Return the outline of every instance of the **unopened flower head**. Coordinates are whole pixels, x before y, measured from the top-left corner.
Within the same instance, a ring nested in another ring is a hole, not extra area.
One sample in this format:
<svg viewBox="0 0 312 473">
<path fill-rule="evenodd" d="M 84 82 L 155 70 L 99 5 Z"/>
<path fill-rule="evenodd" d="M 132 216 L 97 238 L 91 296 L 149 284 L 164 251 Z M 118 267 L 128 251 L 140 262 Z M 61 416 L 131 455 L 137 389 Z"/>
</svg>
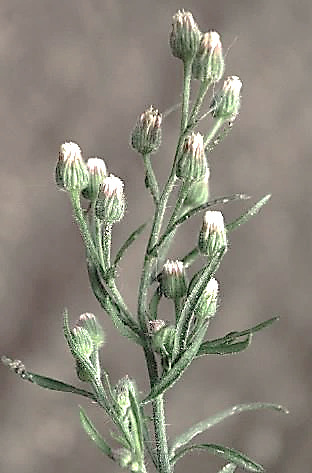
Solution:
<svg viewBox="0 0 312 473">
<path fill-rule="evenodd" d="M 202 35 L 198 50 L 192 65 L 192 69 L 193 77 L 201 81 L 208 81 L 212 83 L 218 82 L 221 78 L 224 72 L 224 61 L 220 36 L 216 31 L 210 31 Z"/>
<path fill-rule="evenodd" d="M 222 248 L 226 248 L 227 244 L 226 231 L 224 223 L 223 214 L 219 211 L 207 211 L 204 216 L 203 223 L 200 231 L 199 236 L 198 246 L 202 254 L 209 256 L 211 258 Z"/>
<path fill-rule="evenodd" d="M 55 178 L 58 186 L 70 192 L 83 190 L 88 185 L 89 175 L 85 162 L 83 161 L 80 147 L 75 143 L 71 142 L 63 143 L 60 148 L 59 157 L 55 172 Z"/>
<path fill-rule="evenodd" d="M 162 116 L 159 111 L 152 106 L 150 106 L 146 111 L 141 114 L 133 131 L 131 137 L 131 144 L 134 150 L 138 151 L 140 154 L 145 155 L 155 153 L 158 149 L 161 143 L 161 128 Z"/>
<path fill-rule="evenodd" d="M 197 318 L 201 321 L 212 317 L 216 314 L 218 296 L 219 286 L 217 281 L 215 278 L 211 278 L 203 292 L 200 297 L 195 307 L 194 312 Z"/>
<path fill-rule="evenodd" d="M 207 202 L 209 198 L 209 183 L 210 171 L 208 167 L 205 177 L 199 181 L 196 181 L 191 185 L 183 204 L 183 206 L 186 210 L 190 208 L 194 208 L 199 206 Z"/>
<path fill-rule="evenodd" d="M 164 264 L 162 272 L 160 276 L 160 288 L 164 296 L 168 298 L 175 299 L 180 298 L 186 294 L 187 288 L 186 277 L 184 265 L 182 261 L 174 260 L 166 260 L 168 261 Z"/>
<path fill-rule="evenodd" d="M 164 356 L 167 357 L 171 355 L 173 349 L 175 332 L 176 331 L 175 326 L 171 325 L 167 325 L 165 324 L 157 331 L 152 335 L 152 343 L 153 347 L 157 353 L 159 353 Z"/>
<path fill-rule="evenodd" d="M 123 181 L 117 177 L 111 174 L 110 176 L 106 177 L 103 183 L 100 187 L 100 189 L 96 203 L 95 209 L 96 215 L 100 220 L 104 221 L 108 224 L 113 224 L 120 221 L 123 218 L 125 210 L 125 200 L 123 187 L 124 187 Z"/>
<path fill-rule="evenodd" d="M 83 197 L 94 202 L 98 195 L 100 187 L 107 175 L 107 171 L 105 163 L 103 159 L 96 157 L 90 157 L 87 161 L 87 169 L 89 174 L 89 178 L 88 185 L 82 192 Z"/>
<path fill-rule="evenodd" d="M 199 45 L 201 34 L 197 24 L 194 19 L 192 13 L 184 10 L 180 10 L 173 16 L 172 29 L 170 36 L 170 44 L 173 55 L 178 58 L 184 61 L 191 61 L 194 57 L 197 51 Z"/>
<path fill-rule="evenodd" d="M 105 335 L 103 330 L 101 326 L 97 320 L 94 314 L 90 313 L 84 313 L 80 315 L 75 327 L 83 327 L 88 333 L 96 349 L 98 349 L 104 344 L 105 340 Z"/>
<path fill-rule="evenodd" d="M 240 95 L 242 84 L 241 80 L 236 76 L 231 76 L 226 79 L 220 92 L 216 96 L 213 101 L 212 106 L 213 110 L 212 113 L 213 117 L 233 121 L 237 115 L 239 111 L 240 107 Z"/>
<path fill-rule="evenodd" d="M 165 326 L 165 321 L 163 320 L 157 319 L 155 320 L 149 320 L 148 325 L 148 333 L 151 335 L 155 334 L 157 332 L 163 327 Z"/>
<path fill-rule="evenodd" d="M 202 180 L 206 177 L 208 169 L 208 165 L 204 149 L 203 136 L 199 133 L 193 133 L 185 138 L 183 147 L 182 152 L 177 164 L 176 175 L 181 179 L 189 182 Z"/>
</svg>

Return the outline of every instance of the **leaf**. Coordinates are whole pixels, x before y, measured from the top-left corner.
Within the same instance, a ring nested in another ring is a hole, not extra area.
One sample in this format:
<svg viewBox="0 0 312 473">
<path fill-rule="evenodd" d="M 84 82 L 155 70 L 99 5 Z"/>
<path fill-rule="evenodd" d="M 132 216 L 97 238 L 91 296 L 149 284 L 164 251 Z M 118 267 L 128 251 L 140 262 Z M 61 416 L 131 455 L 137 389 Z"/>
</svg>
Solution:
<svg viewBox="0 0 312 473">
<path fill-rule="evenodd" d="M 79 406 L 80 412 L 79 412 L 81 424 L 87 434 L 91 439 L 103 453 L 113 460 L 114 460 L 114 457 L 111 448 L 99 433 L 94 426 L 91 421 L 87 416 L 85 412 L 81 406 Z"/>
<path fill-rule="evenodd" d="M 11 369 L 23 379 L 39 386 L 46 389 L 62 392 L 68 392 L 86 397 L 96 401 L 94 394 L 90 392 L 83 389 L 77 388 L 71 385 L 58 380 L 47 377 L 27 371 L 24 365 L 18 360 L 12 360 L 4 356 L 1 359 L 3 363 Z"/>
<path fill-rule="evenodd" d="M 252 217 L 257 214 L 260 210 L 268 201 L 271 197 L 271 194 L 267 194 L 252 207 L 238 218 L 232 222 L 225 226 L 228 232 L 232 231 L 237 228 L 241 225 L 245 223 Z"/>
<path fill-rule="evenodd" d="M 177 227 L 182 224 L 187 220 L 198 213 L 218 204 L 225 204 L 231 201 L 240 200 L 245 200 L 250 198 L 246 194 L 239 193 L 228 196 L 216 198 L 205 203 L 197 207 L 190 210 L 177 220 L 175 222 L 171 227 L 167 228 L 165 232 L 159 240 L 157 244 L 152 247 L 148 253 L 156 256 L 159 249 L 162 245 L 166 243 L 167 239 L 171 237 L 171 234 L 175 232 Z"/>
<path fill-rule="evenodd" d="M 152 401 L 158 396 L 167 390 L 181 377 L 183 373 L 186 369 L 191 363 L 197 353 L 202 340 L 205 335 L 207 327 L 206 322 L 198 333 L 194 340 L 184 352 L 180 358 L 175 363 L 169 371 L 154 385 L 149 394 L 142 402 L 142 405 Z"/>
<path fill-rule="evenodd" d="M 216 350 L 224 348 L 225 349 L 225 345 L 229 346 L 239 338 L 243 337 L 247 337 L 269 326 L 274 322 L 279 320 L 279 317 L 273 317 L 250 328 L 242 331 L 236 331 L 230 332 L 223 337 L 216 339 L 204 342 L 200 347 L 198 356 L 211 353 L 215 354 L 213 350 L 216 349 Z M 246 340 L 242 340 L 244 341 L 240 343 L 246 343 Z M 202 351 L 204 353 L 199 353 Z"/>
<path fill-rule="evenodd" d="M 140 444 L 140 452 L 142 452 L 143 454 L 144 448 L 144 444 L 143 425 L 143 421 L 142 416 L 141 409 L 136 398 L 136 397 L 132 391 L 133 390 L 129 390 L 129 398 L 131 407 L 131 411 L 134 417 L 135 421 L 137 434 L 137 438 Z"/>
<path fill-rule="evenodd" d="M 250 334 L 242 341 L 230 344 L 226 343 L 221 343 L 218 345 L 214 345 L 210 346 L 209 342 L 203 342 L 201 345 L 197 354 L 197 358 L 198 357 L 210 354 L 221 355 L 233 354 L 238 353 L 248 348 L 250 344 L 252 339 L 252 335 Z"/>
<path fill-rule="evenodd" d="M 226 419 L 234 415 L 239 414 L 243 412 L 264 409 L 271 409 L 280 412 L 288 413 L 287 409 L 280 405 L 272 403 L 268 403 L 254 402 L 256 403 L 242 404 L 237 405 L 218 413 L 217 414 L 195 424 L 191 427 L 185 432 L 176 438 L 173 443 L 170 452 L 170 459 L 174 456 L 176 450 L 182 447 L 192 440 L 195 436 L 205 431 L 221 422 Z"/>
<path fill-rule="evenodd" d="M 122 335 L 140 345 L 142 345 L 142 342 L 138 335 L 130 328 L 122 318 L 119 309 L 115 303 L 111 301 L 110 296 L 106 295 L 106 300 L 103 304 L 103 307 L 110 316 L 113 323 L 116 328 L 120 333 Z"/>
<path fill-rule="evenodd" d="M 146 222 L 141 225 L 133 232 L 132 232 L 128 238 L 121 247 L 117 253 L 114 261 L 113 266 L 116 267 L 122 258 L 125 252 L 137 238 L 143 231 L 145 228 L 147 224 L 147 222 Z"/>
<path fill-rule="evenodd" d="M 264 472 L 264 468 L 259 464 L 255 462 L 242 453 L 234 449 L 218 445 L 212 444 L 194 444 L 179 451 L 174 458 L 169 462 L 173 465 L 187 453 L 196 450 L 204 450 L 215 455 L 219 456 L 228 461 L 248 471 L 256 473 L 260 473 Z"/>
</svg>

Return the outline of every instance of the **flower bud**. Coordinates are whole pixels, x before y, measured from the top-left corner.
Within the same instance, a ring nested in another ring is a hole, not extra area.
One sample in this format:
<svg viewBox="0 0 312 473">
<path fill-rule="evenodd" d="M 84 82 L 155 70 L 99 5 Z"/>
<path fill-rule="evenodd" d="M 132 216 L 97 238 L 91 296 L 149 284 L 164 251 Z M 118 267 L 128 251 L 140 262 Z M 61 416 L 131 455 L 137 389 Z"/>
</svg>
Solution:
<svg viewBox="0 0 312 473">
<path fill-rule="evenodd" d="M 223 118 L 224 120 L 228 120 L 233 121 L 237 115 L 239 111 L 240 105 L 240 94 L 242 83 L 240 79 L 236 76 L 231 76 L 226 79 L 220 92 L 216 96 L 213 101 L 211 107 L 213 108 L 212 115 L 215 118 Z"/>
<path fill-rule="evenodd" d="M 208 81 L 215 83 L 220 80 L 224 72 L 224 60 L 222 50 L 222 45 L 220 39 L 220 35 L 215 31 L 209 31 L 202 36 L 198 50 L 192 65 L 192 73 L 194 78 L 203 81 Z"/>
<path fill-rule="evenodd" d="M 99 193 L 96 202 L 95 211 L 98 218 L 108 224 L 113 224 L 119 222 L 123 218 L 125 210 L 125 200 L 123 188 L 123 184 L 122 180 L 115 176 L 111 174 L 110 176 L 106 177 L 103 183 L 101 184 Z"/>
<path fill-rule="evenodd" d="M 100 187 L 107 175 L 106 165 L 103 159 L 95 157 L 87 159 L 87 168 L 89 175 L 89 179 L 87 187 L 82 191 L 83 197 L 91 201 L 95 201 L 98 195 Z"/>
<path fill-rule="evenodd" d="M 125 448 L 121 448 L 113 451 L 113 455 L 116 462 L 117 461 L 120 467 L 125 468 L 129 466 L 132 460 L 132 455 L 131 451 Z"/>
<path fill-rule="evenodd" d="M 63 143 L 60 148 L 59 157 L 55 172 L 55 178 L 58 186 L 70 192 L 76 191 L 80 191 L 88 185 L 89 175 L 85 162 L 83 161 L 80 147 L 75 143 L 71 142 Z"/>
<path fill-rule="evenodd" d="M 194 19 L 191 13 L 183 10 L 179 10 L 173 17 L 172 26 L 172 30 L 170 36 L 170 45 L 173 55 L 183 61 L 191 61 L 194 57 L 197 51 L 199 45 L 201 34 L 197 24 Z"/>
<path fill-rule="evenodd" d="M 151 336 L 157 332 L 163 327 L 165 326 L 165 321 L 158 319 L 154 319 L 156 320 L 149 320 L 148 325 L 148 332 Z"/>
<path fill-rule="evenodd" d="M 202 321 L 211 318 L 215 315 L 217 307 L 218 291 L 219 288 L 217 280 L 215 278 L 211 278 L 203 292 L 200 297 L 194 309 L 194 313 L 198 321 Z"/>
<path fill-rule="evenodd" d="M 176 175 L 183 180 L 191 182 L 194 181 L 198 181 L 202 179 L 207 175 L 208 165 L 204 150 L 203 137 L 200 133 L 193 133 L 185 139 L 182 152 L 177 164 Z"/>
<path fill-rule="evenodd" d="M 159 279 L 161 292 L 166 297 L 171 299 L 175 299 L 180 298 L 186 294 L 187 288 L 185 269 L 182 261 L 175 261 L 167 260 L 163 267 L 163 269 Z"/>
<path fill-rule="evenodd" d="M 76 364 L 76 371 L 78 378 L 82 381 L 88 382 L 91 381 L 89 371 L 85 369 L 83 361 L 90 363 L 90 358 L 94 350 L 94 346 L 91 338 L 87 330 L 80 326 L 75 326 L 72 331 L 72 339 L 76 349 L 79 359 L 75 358 Z"/>
<path fill-rule="evenodd" d="M 226 233 L 223 216 L 220 211 L 207 211 L 204 215 L 203 223 L 199 235 L 198 246 L 201 253 L 211 258 L 223 247 L 226 247 L 227 243 Z"/>
<path fill-rule="evenodd" d="M 119 408 L 120 414 L 124 419 L 127 415 L 127 412 L 131 405 L 130 399 L 129 396 L 129 383 L 131 382 L 128 376 L 123 377 L 125 378 L 120 379 L 114 388 L 115 399 L 118 406 Z"/>
<path fill-rule="evenodd" d="M 152 106 L 150 106 L 145 112 L 141 114 L 132 133 L 131 138 L 131 144 L 134 150 L 138 151 L 140 154 L 145 155 L 155 153 L 158 149 L 161 143 L 161 128 L 162 116 L 157 109 Z"/>
<path fill-rule="evenodd" d="M 89 313 L 81 314 L 75 327 L 81 327 L 87 331 L 91 339 L 95 349 L 99 349 L 104 344 L 105 340 L 105 335 L 103 330 L 101 326 L 94 315 L 95 314 Z"/>
<path fill-rule="evenodd" d="M 176 328 L 172 325 L 164 325 L 152 334 L 152 344 L 155 351 L 160 354 L 167 357 L 171 355 L 172 353 L 174 342 L 175 332 Z"/>
<path fill-rule="evenodd" d="M 207 202 L 209 198 L 209 181 L 210 171 L 208 167 L 205 177 L 199 181 L 192 183 L 188 192 L 186 198 L 183 203 L 183 207 L 187 209 L 188 208 L 195 208 Z"/>
</svg>

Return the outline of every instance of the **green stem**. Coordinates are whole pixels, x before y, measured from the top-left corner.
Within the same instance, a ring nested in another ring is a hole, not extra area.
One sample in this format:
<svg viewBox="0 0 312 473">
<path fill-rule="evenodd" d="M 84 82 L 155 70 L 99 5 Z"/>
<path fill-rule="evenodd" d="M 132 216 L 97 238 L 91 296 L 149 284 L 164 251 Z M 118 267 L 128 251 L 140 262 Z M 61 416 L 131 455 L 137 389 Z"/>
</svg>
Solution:
<svg viewBox="0 0 312 473">
<path fill-rule="evenodd" d="M 176 325 L 178 321 L 181 313 L 181 311 L 183 307 L 183 299 L 181 298 L 177 298 L 174 300 L 175 312 Z"/>
<path fill-rule="evenodd" d="M 189 191 L 191 184 L 189 181 L 184 181 L 181 186 L 179 192 L 178 198 L 173 212 L 169 222 L 167 226 L 167 230 L 166 231 L 172 226 L 173 226 L 176 220 L 179 216 L 182 208 L 183 207 L 183 203 Z"/>
<path fill-rule="evenodd" d="M 190 99 L 190 90 L 192 71 L 192 60 L 190 61 L 185 61 L 184 64 L 184 68 L 183 91 L 182 108 L 181 125 L 181 135 L 186 130 L 188 122 L 189 105 Z"/>
<path fill-rule="evenodd" d="M 184 262 L 184 267 L 187 268 L 194 262 L 199 255 L 200 252 L 199 251 L 198 247 L 194 247 L 187 255 L 186 254 L 182 260 L 183 264 Z"/>
<path fill-rule="evenodd" d="M 208 81 L 202 81 L 200 85 L 200 88 L 189 119 L 188 128 L 192 128 L 195 125 L 196 119 L 202 105 L 204 99 L 209 88 L 212 82 Z"/>
<path fill-rule="evenodd" d="M 146 173 L 146 187 L 149 188 L 153 198 L 155 205 L 157 205 L 159 198 L 159 190 L 157 181 L 151 163 L 150 154 L 146 154 L 148 155 L 143 155 L 144 164 Z"/>
<path fill-rule="evenodd" d="M 112 237 L 112 224 L 109 224 L 105 222 L 104 225 L 104 230 L 103 239 L 101 236 L 102 242 L 103 252 L 104 264 L 104 268 L 106 272 L 110 266 L 111 243 Z"/>
<path fill-rule="evenodd" d="M 156 399 L 153 403 L 153 410 L 155 430 L 156 445 L 158 461 L 158 469 L 159 473 L 171 473 L 171 468 L 169 459 L 168 444 L 167 442 L 166 427 L 164 409 L 164 401 L 162 393 Z"/>
<path fill-rule="evenodd" d="M 206 149 L 208 145 L 212 140 L 215 136 L 225 121 L 224 118 L 218 118 L 215 122 L 214 126 L 213 127 L 209 133 L 205 136 L 204 141 L 204 148 Z"/>
</svg>

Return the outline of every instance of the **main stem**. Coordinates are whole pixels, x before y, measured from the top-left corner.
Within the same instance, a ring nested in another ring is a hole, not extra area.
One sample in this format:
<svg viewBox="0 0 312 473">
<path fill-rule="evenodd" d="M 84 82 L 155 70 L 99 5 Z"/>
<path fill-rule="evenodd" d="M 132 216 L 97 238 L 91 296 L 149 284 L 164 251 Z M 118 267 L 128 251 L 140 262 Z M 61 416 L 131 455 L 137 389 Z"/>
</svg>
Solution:
<svg viewBox="0 0 312 473">
<path fill-rule="evenodd" d="M 152 228 L 145 255 L 142 273 L 139 290 L 138 303 L 138 316 L 139 322 L 142 332 L 146 332 L 146 319 L 148 315 L 148 293 L 152 272 L 157 258 L 150 253 L 151 249 L 158 241 L 167 204 L 169 198 L 175 182 L 176 176 L 175 171 L 177 161 L 181 151 L 184 135 L 188 121 L 188 117 L 190 94 L 191 70 L 191 61 L 184 63 L 184 73 L 183 94 L 182 111 L 180 133 L 174 160 L 170 174 L 156 207 Z M 153 402 L 153 414 L 159 473 L 171 473 L 171 468 L 169 460 L 163 397 L 161 394 Z M 149 342 L 146 337 L 144 351 L 149 373 L 151 388 L 158 382 L 158 371 L 155 356 Z"/>
</svg>

